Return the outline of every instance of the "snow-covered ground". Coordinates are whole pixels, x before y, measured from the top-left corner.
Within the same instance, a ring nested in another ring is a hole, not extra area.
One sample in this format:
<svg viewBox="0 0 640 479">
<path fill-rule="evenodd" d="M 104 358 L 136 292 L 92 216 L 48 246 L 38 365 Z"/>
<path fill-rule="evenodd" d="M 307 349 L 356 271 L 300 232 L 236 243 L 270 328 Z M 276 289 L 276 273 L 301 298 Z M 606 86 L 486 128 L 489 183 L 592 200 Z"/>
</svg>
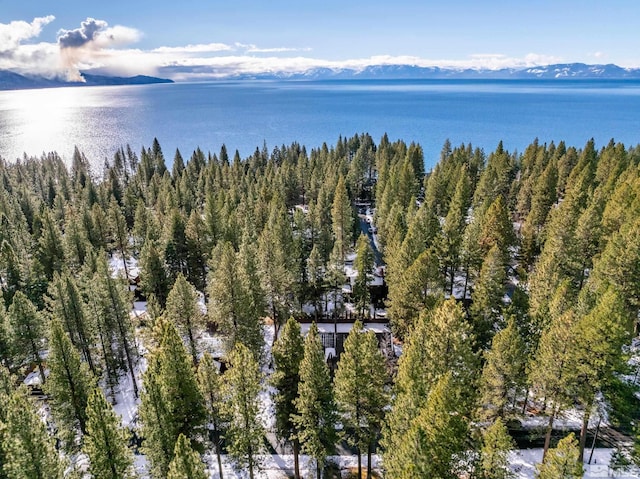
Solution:
<svg viewBox="0 0 640 479">
<path fill-rule="evenodd" d="M 608 467 L 612 449 L 603 449 L 594 450 L 592 464 L 584 464 L 585 474 L 583 479 L 615 478 L 624 479 L 635 479 L 640 478 L 640 471 L 636 470 L 617 472 Z M 292 454 L 283 454 L 281 455 L 260 455 L 261 469 L 256 475 L 256 479 L 284 479 L 291 476 L 294 468 Z M 515 451 L 510 454 L 511 469 L 515 474 L 515 479 L 533 479 L 535 475 L 535 466 L 542 458 L 542 449 L 528 449 Z M 357 466 L 357 456 L 330 456 L 327 460 L 337 465 L 345 476 Z M 223 455 L 223 472 L 225 478 L 234 479 L 246 479 L 249 474 L 245 471 L 236 471 L 233 464 L 227 457 Z M 311 478 L 315 477 L 315 463 L 307 455 L 300 455 L 300 466 L 302 477 Z M 213 479 L 219 478 L 217 460 L 214 454 L 206 454 L 204 458 L 207 468 L 208 478 Z M 373 469 L 380 472 L 380 455 L 373 455 Z M 138 456 L 136 462 L 140 471 L 145 464 L 142 456 Z M 366 456 L 362 456 L 363 467 L 366 467 Z"/>
<path fill-rule="evenodd" d="M 628 471 L 614 471 L 608 467 L 613 449 L 598 448 L 594 451 L 592 463 L 584 465 L 585 472 L 584 479 L 608 478 L 634 479 L 640 477 L 640 470 L 637 469 Z M 535 465 L 541 461 L 542 457 L 542 448 L 536 449 L 528 449 L 513 451 L 509 457 L 512 469 L 515 474 L 517 479 L 533 479 L 535 476 Z M 589 451 L 585 451 L 585 455 L 588 460 Z"/>
<path fill-rule="evenodd" d="M 575 431 L 580 429 L 582 425 L 583 415 L 583 411 L 576 408 L 570 408 L 558 414 L 554 421 L 554 429 L 559 430 L 571 430 Z M 549 420 L 548 416 L 540 415 L 535 415 L 529 413 L 521 420 L 522 427 L 526 429 L 542 429 L 546 428 Z M 596 427 L 599 421 L 600 417 L 598 412 L 594 412 L 589 419 L 589 428 L 592 432 Z M 605 417 L 601 425 L 608 425 Z"/>
<path fill-rule="evenodd" d="M 113 406 L 114 410 L 122 419 L 122 423 L 124 427 L 131 428 L 136 427 L 138 410 L 140 399 L 135 397 L 132 379 L 130 375 L 127 373 L 121 375 L 115 390 L 115 403 Z M 145 357 L 140 356 L 134 368 L 134 373 L 139 393 L 142 389 L 142 374 L 146 371 L 147 363 Z M 140 350 L 142 355 L 145 350 Z M 107 388 L 106 393 L 110 394 Z M 139 345 L 139 349 L 144 349 Z"/>
<path fill-rule="evenodd" d="M 272 345 L 274 340 L 275 328 L 273 325 L 266 325 L 263 327 L 264 335 L 264 359 L 262 370 L 264 377 L 262 388 L 259 397 L 261 404 L 260 418 L 267 431 L 273 431 L 275 428 L 275 407 L 273 401 L 273 394 L 275 390 L 268 382 L 269 375 L 273 372 L 272 367 Z"/>
<path fill-rule="evenodd" d="M 259 472 L 255 475 L 256 479 L 287 479 L 293 475 L 294 467 L 294 462 L 293 455 L 288 455 L 266 455 L 260 456 L 261 466 Z M 357 467 L 357 456 L 329 456 L 327 460 L 338 466 L 345 475 L 351 470 Z M 305 478 L 315 478 L 316 471 L 315 466 L 315 462 L 305 455 L 299 455 L 301 476 Z M 247 479 L 249 474 L 245 471 L 236 471 L 232 464 L 223 455 L 223 474 L 225 478 L 234 479 Z M 205 455 L 205 461 L 207 465 L 207 472 L 210 479 L 215 479 L 219 478 L 217 460 L 214 454 L 208 455 Z M 372 459 L 374 470 L 376 469 L 379 463 L 379 456 L 374 455 Z M 366 467 L 366 456 L 363 456 L 363 467 Z"/>
</svg>

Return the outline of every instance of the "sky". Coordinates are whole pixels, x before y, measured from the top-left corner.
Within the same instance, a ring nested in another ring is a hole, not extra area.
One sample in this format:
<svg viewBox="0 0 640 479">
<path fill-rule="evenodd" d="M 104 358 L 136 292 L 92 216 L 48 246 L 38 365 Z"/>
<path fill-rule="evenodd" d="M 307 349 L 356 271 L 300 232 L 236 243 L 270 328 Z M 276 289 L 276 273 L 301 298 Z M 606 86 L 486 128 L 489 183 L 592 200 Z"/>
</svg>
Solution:
<svg viewBox="0 0 640 479">
<path fill-rule="evenodd" d="M 625 67 L 640 67 L 640 3 L 636 0 L 531 0 L 524 2 L 509 0 L 392 0 L 381 1 L 373 0 L 212 0 L 206 1 L 184 0 L 109 0 L 98 2 L 75 0 L 0 0 L 0 69 L 59 78 L 78 79 L 80 71 L 122 75 L 151 74 L 179 80 L 197 80 L 218 78 L 239 73 L 302 72 L 312 67 L 359 68 L 374 64 L 403 64 L 463 68 L 484 68 L 525 67 L 558 63 L 582 62 L 591 64 L 612 63 Z"/>
</svg>

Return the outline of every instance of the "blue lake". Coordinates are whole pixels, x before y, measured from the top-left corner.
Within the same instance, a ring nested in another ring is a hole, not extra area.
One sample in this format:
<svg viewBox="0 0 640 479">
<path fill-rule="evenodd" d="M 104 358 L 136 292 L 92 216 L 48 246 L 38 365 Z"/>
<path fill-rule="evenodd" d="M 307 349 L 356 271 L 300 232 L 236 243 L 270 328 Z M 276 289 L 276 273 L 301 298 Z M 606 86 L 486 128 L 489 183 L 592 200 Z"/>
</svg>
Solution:
<svg viewBox="0 0 640 479">
<path fill-rule="evenodd" d="M 469 142 L 491 152 L 501 139 L 507 149 L 521 151 L 537 137 L 542 142 L 565 140 L 568 144 L 582 147 L 592 136 L 600 147 L 613 138 L 630 146 L 640 143 L 640 81 L 455 81 L 351 81 L 302 81 L 186 83 L 140 86 L 67 88 L 0 92 L 0 156 L 8 160 L 55 150 L 68 161 L 76 144 L 98 168 L 118 147 L 128 144 L 137 152 L 157 137 L 170 164 L 177 147 L 186 159 L 197 146 L 205 151 L 218 152 L 223 142 L 231 154 L 237 148 L 244 159 L 265 142 L 268 148 L 297 141 L 309 149 L 336 142 L 339 137 L 368 131 L 376 141 L 386 132 L 391 140 L 401 139 L 420 143 L 424 149 L 427 168 L 435 164 L 444 141 L 448 138 L 455 145 Z"/>
</svg>

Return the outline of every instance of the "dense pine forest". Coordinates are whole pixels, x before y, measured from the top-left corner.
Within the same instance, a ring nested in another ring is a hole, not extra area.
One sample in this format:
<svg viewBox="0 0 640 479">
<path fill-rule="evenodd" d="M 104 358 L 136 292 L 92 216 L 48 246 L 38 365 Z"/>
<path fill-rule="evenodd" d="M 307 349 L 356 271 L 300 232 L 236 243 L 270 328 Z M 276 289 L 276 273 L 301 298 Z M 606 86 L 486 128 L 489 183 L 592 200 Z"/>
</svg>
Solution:
<svg viewBox="0 0 640 479">
<path fill-rule="evenodd" d="M 496 479 L 515 477 L 508 455 L 522 443 L 540 444 L 544 459 L 535 468 L 535 478 L 580 478 L 596 444 L 615 448 L 611 466 L 630 467 L 640 462 L 635 424 L 640 414 L 637 383 L 640 361 L 635 340 L 640 312 L 640 149 L 612 142 L 599 149 L 592 140 L 582 147 L 534 142 L 521 153 L 508 152 L 500 143 L 493 152 L 445 143 L 437 166 L 426 172 L 421 146 L 362 134 L 308 151 L 297 143 L 268 150 L 265 146 L 244 160 L 222 148 L 216 155 L 196 149 L 186 161 L 178 150 L 168 162 L 158 142 L 138 153 L 123 147 L 98 172 L 78 149 L 68 165 L 55 153 L 0 164 L 0 479 L 104 478 L 341 477 L 334 458 L 347 453 L 358 457 L 351 477 Z M 266 460 L 278 452 L 292 458 L 282 475 L 261 476 Z M 319 324 L 347 326 L 340 347 Z"/>
</svg>

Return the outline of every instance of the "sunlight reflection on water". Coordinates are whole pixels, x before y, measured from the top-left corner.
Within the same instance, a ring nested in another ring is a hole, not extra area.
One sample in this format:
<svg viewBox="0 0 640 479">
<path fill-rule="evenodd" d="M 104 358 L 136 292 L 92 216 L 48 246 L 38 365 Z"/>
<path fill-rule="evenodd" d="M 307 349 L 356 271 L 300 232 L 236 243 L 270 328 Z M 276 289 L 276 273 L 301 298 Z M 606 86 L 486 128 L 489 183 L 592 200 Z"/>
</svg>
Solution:
<svg viewBox="0 0 640 479">
<path fill-rule="evenodd" d="M 76 145 L 98 170 L 121 147 L 129 144 L 137 154 L 143 146 L 149 147 L 156 136 L 170 165 L 177 147 L 186 160 L 196 147 L 217 153 L 224 142 L 231 156 L 236 148 L 244 158 L 266 143 L 269 153 L 276 146 L 296 141 L 310 149 L 335 144 L 339 135 L 350 137 L 356 133 L 369 132 L 377 143 L 385 131 L 391 140 L 417 141 L 423 146 L 427 168 L 435 164 L 444 141 L 449 138 L 453 144 L 470 143 L 491 152 L 502 139 L 506 149 L 521 151 L 537 137 L 542 142 L 565 140 L 568 144 L 581 147 L 593 136 L 600 147 L 612 138 L 631 146 L 640 142 L 640 82 L 626 82 L 436 81 L 376 81 L 252 82 L 230 82 L 132 86 L 84 87 L 0 92 L 0 156 L 9 160 L 55 150 L 69 163 Z"/>
<path fill-rule="evenodd" d="M 20 157 L 25 152 L 29 155 L 39 155 L 44 152 L 56 151 L 64 158 L 70 158 L 76 145 L 90 157 L 110 157 L 117 146 L 128 142 L 126 131 L 118 126 L 117 109 L 135 109 L 136 97 L 120 97 L 107 87 L 93 88 L 64 88 L 0 92 L 0 155 L 10 160 Z"/>
</svg>

